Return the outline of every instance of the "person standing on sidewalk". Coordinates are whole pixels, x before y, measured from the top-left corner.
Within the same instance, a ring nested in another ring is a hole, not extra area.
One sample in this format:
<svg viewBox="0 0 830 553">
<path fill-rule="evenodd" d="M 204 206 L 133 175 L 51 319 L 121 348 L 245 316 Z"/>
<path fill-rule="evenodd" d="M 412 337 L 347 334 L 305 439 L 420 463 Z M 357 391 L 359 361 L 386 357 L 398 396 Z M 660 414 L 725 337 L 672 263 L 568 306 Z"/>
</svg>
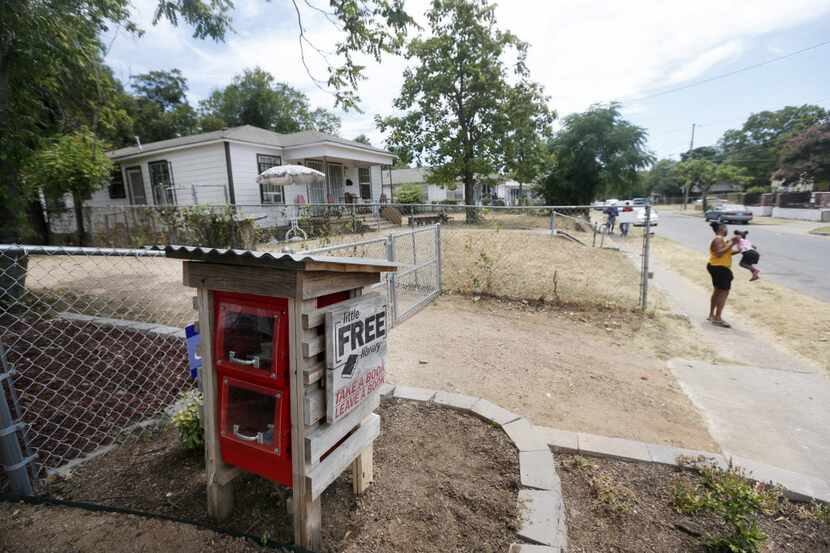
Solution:
<svg viewBox="0 0 830 553">
<path fill-rule="evenodd" d="M 735 248 L 738 237 L 728 240 L 724 239 L 727 235 L 727 226 L 719 222 L 712 222 L 710 226 L 716 235 L 709 245 L 709 261 L 707 265 L 707 269 L 711 277 L 714 289 L 710 301 L 710 310 L 708 319 L 712 324 L 730 329 L 731 325 L 722 319 L 722 312 L 731 288 L 731 283 L 734 277 L 731 270 L 732 256 L 740 252 Z"/>
</svg>

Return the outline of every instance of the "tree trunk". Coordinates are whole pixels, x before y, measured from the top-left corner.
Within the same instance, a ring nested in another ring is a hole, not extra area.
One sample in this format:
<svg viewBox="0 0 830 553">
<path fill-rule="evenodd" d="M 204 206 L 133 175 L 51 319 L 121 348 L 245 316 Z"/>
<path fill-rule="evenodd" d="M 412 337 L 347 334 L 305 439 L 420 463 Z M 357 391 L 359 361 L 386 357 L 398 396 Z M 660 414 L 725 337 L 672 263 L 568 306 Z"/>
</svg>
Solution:
<svg viewBox="0 0 830 553">
<path fill-rule="evenodd" d="M 35 235 L 36 244 L 46 245 L 50 245 L 50 227 L 46 213 L 39 199 L 28 201 L 27 208 L 28 219 Z"/>
<path fill-rule="evenodd" d="M 84 224 L 83 211 L 83 200 L 81 196 L 78 192 L 73 192 L 72 196 L 73 198 L 73 208 L 75 215 L 78 246 L 86 246 L 86 232 Z"/>
<path fill-rule="evenodd" d="M 18 203 L 20 197 L 18 187 L 18 176 L 11 155 L 0 156 L 0 243 L 18 243 L 20 238 L 19 225 L 20 221 Z M 10 106 L 10 45 L 0 42 L 0 148 L 8 148 L 10 136 L 9 120 Z"/>
<path fill-rule="evenodd" d="M 464 174 L 464 191 L 465 203 L 469 206 L 474 205 L 475 200 L 474 198 L 475 186 L 473 174 L 468 169 Z M 477 209 L 470 207 L 466 208 L 466 224 L 474 224 L 478 222 L 479 218 Z"/>
</svg>

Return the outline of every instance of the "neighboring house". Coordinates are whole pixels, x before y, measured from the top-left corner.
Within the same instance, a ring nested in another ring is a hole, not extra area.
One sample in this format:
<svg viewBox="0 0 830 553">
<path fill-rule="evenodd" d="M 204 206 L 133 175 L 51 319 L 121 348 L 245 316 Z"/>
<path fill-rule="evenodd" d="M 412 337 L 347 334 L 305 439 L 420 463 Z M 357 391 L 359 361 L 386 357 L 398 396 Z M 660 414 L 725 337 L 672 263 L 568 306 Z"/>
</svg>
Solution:
<svg viewBox="0 0 830 553">
<path fill-rule="evenodd" d="M 465 194 L 463 182 L 458 181 L 453 190 L 448 186 L 443 186 L 427 183 L 427 177 L 431 168 L 425 167 L 419 168 L 410 168 L 392 169 L 388 174 L 384 172 L 384 193 L 387 198 L 392 196 L 389 183 L 389 174 L 391 174 L 391 184 L 393 188 L 404 185 L 414 185 L 421 188 L 425 203 L 437 203 L 449 201 L 464 204 Z M 528 186 L 521 187 L 518 182 L 501 177 L 493 178 L 494 184 L 476 183 L 475 188 L 475 195 L 471 204 L 480 204 L 484 198 L 503 200 L 506 205 L 518 205 L 520 200 L 520 187 L 524 195 L 528 195 Z"/>
<path fill-rule="evenodd" d="M 84 205 L 91 208 L 116 208 L 108 215 L 105 209 L 90 210 L 100 218 L 108 216 L 117 221 L 116 215 L 125 211 L 126 206 L 181 206 L 226 204 L 238 206 L 238 213 L 262 217 L 265 224 L 286 224 L 289 217 L 296 215 L 296 209 L 273 209 L 287 204 L 306 203 L 376 203 L 380 201 L 382 167 L 391 165 L 396 157 L 390 152 L 367 145 L 314 131 L 280 134 L 247 125 L 114 150 L 107 153 L 116 167 L 110 186 L 93 194 Z M 326 173 L 326 182 L 318 185 L 261 186 L 255 181 L 258 174 L 273 166 L 283 164 L 301 164 Z"/>
<path fill-rule="evenodd" d="M 741 185 L 728 182 L 720 182 L 711 186 L 708 192 L 710 194 L 723 194 L 735 192 L 742 192 L 743 188 Z M 692 187 L 691 192 L 695 194 L 700 194 L 701 190 L 697 185 Z"/>
<path fill-rule="evenodd" d="M 773 177 L 771 180 L 771 192 L 813 192 L 816 187 L 815 180 L 811 177 L 805 174 L 804 174 L 795 179 L 793 178 L 789 179 Z"/>
</svg>

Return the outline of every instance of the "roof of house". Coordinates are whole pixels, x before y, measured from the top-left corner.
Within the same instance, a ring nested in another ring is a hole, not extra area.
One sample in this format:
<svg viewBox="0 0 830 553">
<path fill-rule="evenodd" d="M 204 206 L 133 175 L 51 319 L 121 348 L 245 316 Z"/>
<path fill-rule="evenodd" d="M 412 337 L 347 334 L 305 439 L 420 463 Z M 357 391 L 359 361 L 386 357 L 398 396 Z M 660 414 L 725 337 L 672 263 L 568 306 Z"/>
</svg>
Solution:
<svg viewBox="0 0 830 553">
<path fill-rule="evenodd" d="M 210 142 L 225 140 L 231 140 L 269 146 L 287 148 L 328 142 L 379 153 L 390 154 L 388 151 L 361 143 L 316 131 L 310 130 L 284 134 L 277 133 L 250 125 L 235 127 L 144 144 L 140 147 L 136 146 L 123 148 L 109 152 L 109 156 L 115 160 L 142 155 L 146 155 L 165 150 Z"/>
</svg>

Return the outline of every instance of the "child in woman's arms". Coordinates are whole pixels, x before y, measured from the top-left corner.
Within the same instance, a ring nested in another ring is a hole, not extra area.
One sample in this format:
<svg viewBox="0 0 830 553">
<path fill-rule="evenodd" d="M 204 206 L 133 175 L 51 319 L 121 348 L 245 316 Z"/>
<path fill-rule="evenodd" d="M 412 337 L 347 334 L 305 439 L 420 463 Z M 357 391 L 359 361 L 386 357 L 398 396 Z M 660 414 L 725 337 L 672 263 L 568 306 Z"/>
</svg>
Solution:
<svg viewBox="0 0 830 553">
<path fill-rule="evenodd" d="M 750 281 L 754 281 L 759 279 L 760 270 L 755 266 L 758 262 L 760 258 L 757 248 L 747 239 L 748 231 L 735 230 L 734 234 L 738 237 L 737 246 L 741 254 L 740 266 L 750 271 L 752 274 Z"/>
</svg>

